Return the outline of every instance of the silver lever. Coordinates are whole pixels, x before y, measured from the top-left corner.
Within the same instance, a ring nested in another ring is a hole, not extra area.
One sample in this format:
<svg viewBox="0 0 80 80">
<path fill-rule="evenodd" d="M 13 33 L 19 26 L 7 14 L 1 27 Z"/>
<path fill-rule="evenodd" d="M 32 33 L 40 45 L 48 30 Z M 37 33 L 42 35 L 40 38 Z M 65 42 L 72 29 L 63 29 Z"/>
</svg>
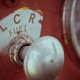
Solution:
<svg viewBox="0 0 80 80">
<path fill-rule="evenodd" d="M 20 35 L 16 37 L 10 42 L 9 53 L 10 60 L 14 62 L 19 65 L 25 64 L 24 65 L 24 69 L 25 73 L 27 76 L 29 80 L 53 80 L 59 73 L 62 69 L 64 62 L 64 52 L 62 46 L 59 41 L 55 38 L 48 36 L 43 37 L 34 42 L 33 41 L 31 38 L 25 35 Z M 14 44 L 11 47 L 11 45 L 13 42 Z M 13 58 L 12 55 L 12 51 L 13 53 Z M 14 49 L 13 47 L 14 45 Z"/>
</svg>

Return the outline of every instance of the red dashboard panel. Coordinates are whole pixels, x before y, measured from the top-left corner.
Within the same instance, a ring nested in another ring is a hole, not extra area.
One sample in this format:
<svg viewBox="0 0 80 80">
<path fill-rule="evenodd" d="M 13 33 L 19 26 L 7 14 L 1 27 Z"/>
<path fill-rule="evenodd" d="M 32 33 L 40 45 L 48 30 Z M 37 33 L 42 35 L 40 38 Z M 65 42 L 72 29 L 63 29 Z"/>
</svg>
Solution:
<svg viewBox="0 0 80 80">
<path fill-rule="evenodd" d="M 13 1 L 13 5 L 11 1 L 11 0 L 0 0 L 0 20 L 1 20 L 12 13 L 20 8 L 24 7 L 28 7 L 34 10 L 39 9 L 42 11 L 44 19 L 43 17 L 43 20 L 41 34 L 41 36 L 46 36 L 46 35 L 55 37 L 56 38 L 60 41 L 63 46 L 64 49 L 64 53 L 65 57 L 64 66 L 62 70 L 59 75 L 54 79 L 57 80 L 80 80 L 80 61 L 75 53 L 76 53 L 71 45 L 72 44 L 69 44 L 65 45 L 63 31 L 62 22 L 63 8 L 65 0 L 12 0 Z M 26 77 L 24 72 L 23 67 L 16 65 L 11 63 L 7 55 L 6 55 L 2 53 L 0 53 L 0 80 L 28 80 L 27 77 Z M 2 29 L 2 35 L 4 31 L 5 30 L 0 24 L 0 32 Z M 5 35 L 2 37 L 5 37 L 6 33 Z"/>
</svg>

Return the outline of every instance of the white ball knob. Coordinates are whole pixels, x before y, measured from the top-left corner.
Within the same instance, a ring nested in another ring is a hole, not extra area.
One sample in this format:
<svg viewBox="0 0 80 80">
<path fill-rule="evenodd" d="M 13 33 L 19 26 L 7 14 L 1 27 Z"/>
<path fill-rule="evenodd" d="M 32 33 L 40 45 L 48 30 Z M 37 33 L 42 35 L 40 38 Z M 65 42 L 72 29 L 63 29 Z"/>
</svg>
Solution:
<svg viewBox="0 0 80 80">
<path fill-rule="evenodd" d="M 26 53 L 26 55 L 24 61 L 24 70 L 26 74 L 29 79 L 30 80 L 53 80 L 59 73 L 62 69 L 64 62 L 64 52 L 62 46 L 59 41 L 55 38 L 48 36 L 44 37 L 43 37 L 34 42 L 30 47 Z"/>
</svg>

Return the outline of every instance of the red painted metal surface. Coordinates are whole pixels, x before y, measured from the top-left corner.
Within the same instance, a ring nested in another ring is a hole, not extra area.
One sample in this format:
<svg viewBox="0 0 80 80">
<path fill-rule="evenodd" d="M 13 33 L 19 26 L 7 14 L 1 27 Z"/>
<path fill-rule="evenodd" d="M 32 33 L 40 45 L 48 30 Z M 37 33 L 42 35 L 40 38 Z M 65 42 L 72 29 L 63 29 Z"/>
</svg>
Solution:
<svg viewBox="0 0 80 80">
<path fill-rule="evenodd" d="M 16 10 L 22 7 L 29 7 L 33 9 L 38 9 L 42 10 L 44 18 L 42 30 L 41 35 L 42 36 L 48 35 L 56 37 L 62 44 L 64 49 L 65 55 L 65 59 L 64 66 L 61 72 L 57 77 L 55 80 L 80 80 L 80 63 L 79 65 L 80 60 L 78 59 L 72 46 L 70 45 L 72 44 L 65 45 L 63 36 L 62 21 L 62 16 L 64 1 L 66 0 L 19 0 L 18 4 L 16 5 L 15 3 L 15 7 L 13 4 L 13 6 L 9 4 L 9 5 L 8 8 L 5 4 L 5 1 L 8 1 L 10 0 L 0 0 L 0 20 L 7 16 Z M 3 55 L 3 53 L 0 53 L 0 80 L 27 80 L 27 78 L 24 73 L 23 67 L 17 66 L 19 65 L 12 64 L 9 60 L 8 56 Z M 7 2 L 6 2 L 7 6 L 8 4 Z M 10 7 L 12 8 L 9 8 Z"/>
<path fill-rule="evenodd" d="M 19 0 L 4 0 L 4 2 L 5 6 L 11 8 L 11 7 L 15 7 L 19 4 Z"/>
</svg>

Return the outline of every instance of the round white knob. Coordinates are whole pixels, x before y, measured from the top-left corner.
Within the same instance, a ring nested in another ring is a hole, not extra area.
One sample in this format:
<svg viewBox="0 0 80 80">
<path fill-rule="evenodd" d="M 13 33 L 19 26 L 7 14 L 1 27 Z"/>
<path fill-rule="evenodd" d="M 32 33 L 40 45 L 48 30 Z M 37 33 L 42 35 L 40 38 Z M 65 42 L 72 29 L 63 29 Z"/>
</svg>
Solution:
<svg viewBox="0 0 80 80">
<path fill-rule="evenodd" d="M 52 37 L 48 36 L 44 37 L 43 37 L 39 39 L 31 45 L 31 46 L 26 53 L 26 55 L 24 61 L 24 70 L 26 74 L 29 79 L 30 80 L 52 80 L 58 75 L 62 68 L 64 63 L 64 52 L 62 46 L 58 40 Z"/>
</svg>

